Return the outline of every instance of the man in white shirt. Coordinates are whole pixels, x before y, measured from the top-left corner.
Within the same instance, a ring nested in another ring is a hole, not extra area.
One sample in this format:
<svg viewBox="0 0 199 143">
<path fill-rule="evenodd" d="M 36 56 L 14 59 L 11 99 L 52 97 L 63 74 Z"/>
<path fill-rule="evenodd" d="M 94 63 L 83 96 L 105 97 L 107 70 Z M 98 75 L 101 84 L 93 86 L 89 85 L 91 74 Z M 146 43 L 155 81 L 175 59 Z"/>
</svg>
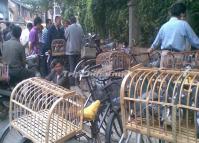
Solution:
<svg viewBox="0 0 199 143">
<path fill-rule="evenodd" d="M 27 28 L 23 30 L 20 38 L 20 43 L 21 43 L 24 48 L 25 46 L 26 54 L 28 52 L 28 48 L 29 36 L 30 30 L 32 29 L 33 25 L 32 23 L 28 23 L 27 26 Z"/>
<path fill-rule="evenodd" d="M 187 42 L 189 42 L 193 47 L 198 48 L 199 48 L 199 39 L 197 35 L 194 32 L 191 27 L 182 17 L 185 17 L 186 13 L 186 7 L 184 3 L 179 2 L 179 3 L 174 4 L 171 9 L 171 15 L 172 15 L 169 21 L 164 24 L 160 29 L 151 47 L 148 51 L 149 52 L 151 52 L 156 49 L 160 46 L 162 51 L 161 57 L 161 61 L 160 66 L 162 67 L 166 67 L 166 66 L 169 61 L 169 59 L 167 59 L 167 54 L 168 56 L 169 51 L 180 52 L 182 52 L 186 50 L 187 46 Z"/>
</svg>

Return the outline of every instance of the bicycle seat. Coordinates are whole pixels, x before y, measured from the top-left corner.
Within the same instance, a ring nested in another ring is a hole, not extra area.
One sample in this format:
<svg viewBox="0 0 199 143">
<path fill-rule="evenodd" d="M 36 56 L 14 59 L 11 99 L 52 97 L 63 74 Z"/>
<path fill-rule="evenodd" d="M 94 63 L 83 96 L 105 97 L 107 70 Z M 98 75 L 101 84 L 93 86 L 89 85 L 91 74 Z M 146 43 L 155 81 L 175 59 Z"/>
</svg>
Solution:
<svg viewBox="0 0 199 143">
<path fill-rule="evenodd" d="M 85 108 L 84 107 L 83 113 L 83 117 L 85 121 L 89 121 L 94 120 L 97 114 L 98 110 L 100 106 L 100 102 L 101 101 L 97 100 L 96 101 L 92 103 L 92 104 Z"/>
</svg>

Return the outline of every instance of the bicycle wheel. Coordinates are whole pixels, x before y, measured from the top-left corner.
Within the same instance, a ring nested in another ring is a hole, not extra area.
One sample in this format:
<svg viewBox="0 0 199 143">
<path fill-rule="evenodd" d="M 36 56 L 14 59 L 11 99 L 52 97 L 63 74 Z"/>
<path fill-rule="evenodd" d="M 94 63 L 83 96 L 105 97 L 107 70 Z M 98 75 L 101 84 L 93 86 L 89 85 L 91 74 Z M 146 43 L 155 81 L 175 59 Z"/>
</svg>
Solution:
<svg viewBox="0 0 199 143">
<path fill-rule="evenodd" d="M 13 128 L 10 128 L 9 124 L 4 130 L 0 138 L 0 143 L 32 143 L 30 140 L 22 136 L 22 134 Z"/>
<path fill-rule="evenodd" d="M 121 137 L 123 132 L 122 121 L 120 115 L 117 113 L 114 112 L 112 113 L 111 114 L 107 125 L 105 137 L 105 142 L 108 143 L 118 143 Z"/>
</svg>

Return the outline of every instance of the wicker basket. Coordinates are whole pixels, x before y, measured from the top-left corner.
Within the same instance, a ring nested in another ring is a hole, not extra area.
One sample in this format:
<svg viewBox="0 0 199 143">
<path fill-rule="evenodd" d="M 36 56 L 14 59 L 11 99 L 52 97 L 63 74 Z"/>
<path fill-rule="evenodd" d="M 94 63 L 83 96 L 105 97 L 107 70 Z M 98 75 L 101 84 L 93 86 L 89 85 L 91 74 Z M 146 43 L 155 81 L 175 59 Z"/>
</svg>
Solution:
<svg viewBox="0 0 199 143">
<path fill-rule="evenodd" d="M 122 83 L 121 90 L 121 108 L 123 124 L 124 132 L 125 134 L 129 131 L 140 133 L 145 135 L 163 140 L 170 142 L 185 143 L 199 143 L 199 101 L 199 72 L 190 71 L 170 70 L 164 70 L 152 68 L 135 68 L 126 75 Z"/>
<path fill-rule="evenodd" d="M 52 56 L 61 56 L 65 55 L 65 40 L 63 39 L 56 39 L 52 41 L 51 48 L 52 52 Z"/>
<path fill-rule="evenodd" d="M 10 104 L 10 122 L 12 127 L 16 129 L 20 132 L 26 137 L 33 141 L 35 143 L 49 143 L 62 142 L 70 138 L 82 130 L 82 125 L 83 117 L 82 113 L 83 105 L 83 101 L 80 96 L 76 95 L 75 92 L 66 89 L 53 84 L 45 80 L 38 78 L 31 78 L 26 80 L 25 80 L 18 84 L 14 89 L 11 95 Z"/>
<path fill-rule="evenodd" d="M 106 69 L 107 71 L 111 71 L 117 69 L 129 69 L 130 65 L 130 59 L 129 55 L 126 54 L 122 52 L 118 51 L 109 51 L 111 52 L 107 52 L 99 54 L 96 59 L 96 64 L 101 64 L 105 70 Z"/>
</svg>

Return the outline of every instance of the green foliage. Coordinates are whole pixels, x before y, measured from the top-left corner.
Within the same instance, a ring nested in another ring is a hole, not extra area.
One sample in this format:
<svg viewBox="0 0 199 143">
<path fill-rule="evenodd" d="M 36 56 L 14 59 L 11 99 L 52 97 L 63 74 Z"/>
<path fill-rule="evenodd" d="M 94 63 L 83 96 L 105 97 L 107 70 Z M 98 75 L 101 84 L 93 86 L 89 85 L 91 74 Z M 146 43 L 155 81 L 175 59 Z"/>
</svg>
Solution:
<svg viewBox="0 0 199 143">
<path fill-rule="evenodd" d="M 67 19 L 72 15 L 76 15 L 84 29 L 85 32 L 94 32 L 98 33 L 103 37 L 110 37 L 118 39 L 120 41 L 128 41 L 128 18 L 129 20 L 128 12 L 128 8 L 127 4 L 129 0 L 56 0 L 56 2 L 60 4 L 65 19 Z M 168 12 L 170 7 L 174 2 L 179 1 L 184 1 L 188 7 L 188 21 L 199 36 L 199 19 L 198 21 L 199 13 L 199 0 L 137 0 L 137 16 L 139 20 L 140 32 L 140 39 L 139 43 L 144 46 L 150 46 L 154 39 L 158 31 L 162 24 L 166 22 L 169 18 L 169 14 Z M 33 6 L 33 10 L 39 10 L 37 9 L 44 10 L 49 9 L 52 5 L 53 0 L 21 0 L 25 1 Z"/>
<path fill-rule="evenodd" d="M 128 0 L 93 0 L 92 5 L 92 12 L 95 25 L 97 29 L 103 37 L 111 36 L 112 38 L 116 38 L 119 40 L 123 40 L 128 34 L 128 9 L 127 4 Z"/>
<path fill-rule="evenodd" d="M 138 12 L 140 24 L 141 32 L 140 44 L 146 46 L 150 46 L 150 45 L 153 41 L 158 31 L 162 24 L 166 22 L 169 18 L 169 14 L 168 12 L 170 7 L 173 3 L 177 1 L 178 0 L 140 0 L 138 6 Z M 199 1 L 197 0 L 185 0 L 183 1 L 187 4 L 188 10 L 188 20 L 198 35 L 199 33 L 199 26 L 198 28 L 199 23 L 198 19 L 199 15 Z"/>
<path fill-rule="evenodd" d="M 141 33 L 140 38 L 140 44 L 143 45 L 149 45 L 153 42 L 154 38 L 162 24 L 166 22 L 168 19 L 169 13 L 168 15 L 169 8 L 172 4 L 175 1 L 173 0 L 139 0 L 138 5 L 138 11 L 140 26 Z"/>
</svg>

